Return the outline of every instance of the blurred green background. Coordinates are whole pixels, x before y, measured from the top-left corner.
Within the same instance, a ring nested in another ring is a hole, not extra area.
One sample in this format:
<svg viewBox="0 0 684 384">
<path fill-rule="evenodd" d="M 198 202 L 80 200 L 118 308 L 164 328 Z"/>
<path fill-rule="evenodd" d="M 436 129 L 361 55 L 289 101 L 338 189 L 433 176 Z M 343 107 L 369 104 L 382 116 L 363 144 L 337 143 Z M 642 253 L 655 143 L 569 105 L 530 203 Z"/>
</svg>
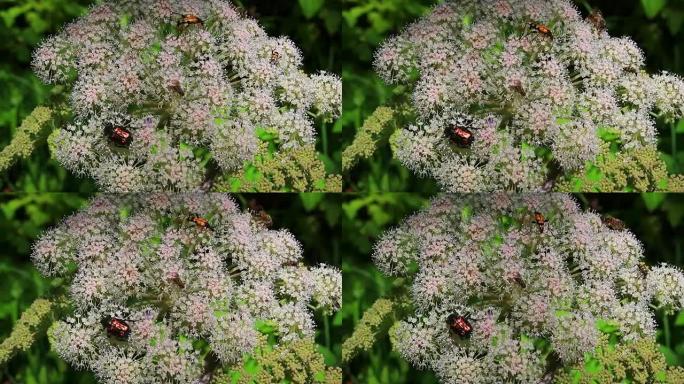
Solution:
<svg viewBox="0 0 684 384">
<path fill-rule="evenodd" d="M 36 106 L 48 103 L 51 87 L 43 84 L 31 71 L 30 64 L 32 51 L 42 39 L 58 32 L 63 25 L 85 13 L 90 5 L 100 3 L 102 1 L 72 0 L 0 0 L 0 99 L 0 149 L 8 144 L 14 132 L 24 119 Z M 233 0 L 251 17 L 257 18 L 271 36 L 289 36 L 303 52 L 305 70 L 311 74 L 323 70 L 337 74 L 341 74 L 341 63 L 338 59 L 341 52 L 341 0 L 291 0 L 283 1 L 255 0 Z M 72 175 L 50 158 L 47 143 L 43 140 L 29 159 L 20 161 L 5 173 L 0 175 L 0 191 L 32 192 L 39 191 L 92 193 L 96 188 L 91 180 Z M 322 125 L 319 132 L 320 138 L 317 144 L 328 172 L 339 173 L 341 157 L 340 142 L 341 123 Z"/>
<path fill-rule="evenodd" d="M 372 71 L 373 53 L 382 41 L 389 36 L 400 33 L 403 27 L 427 12 L 438 0 L 345 0 L 342 30 L 342 61 L 344 90 L 343 147 L 348 146 L 367 117 L 379 106 L 388 102 L 392 96 L 392 88 L 385 85 Z M 578 7 L 585 16 L 592 7 L 600 9 L 606 19 L 609 33 L 614 36 L 630 35 L 645 52 L 647 68 L 651 73 L 665 70 L 680 74 L 684 73 L 683 61 L 684 47 L 684 1 L 680 0 L 581 0 L 575 0 Z M 393 159 L 389 145 L 382 145 L 370 160 L 363 160 L 349 172 L 344 175 L 345 191 L 408 191 L 423 192 L 437 190 L 436 184 L 431 179 L 422 179 L 413 175 L 397 161 Z M 684 120 L 673 126 L 659 126 L 660 134 L 659 148 L 671 173 L 684 173 Z"/>
<path fill-rule="evenodd" d="M 84 205 L 89 200 L 82 194 L 38 193 L 32 194 L 0 195 L 0 342 L 8 336 L 20 315 L 36 298 L 50 294 L 52 279 L 43 278 L 30 262 L 31 245 L 41 233 Z M 274 221 L 273 229 L 285 228 L 290 230 L 302 244 L 307 265 L 323 263 L 340 267 L 342 258 L 341 233 L 338 229 L 341 216 L 341 195 L 308 193 L 304 194 L 248 194 L 234 195 L 243 208 L 252 200 L 262 205 Z M 0 384 L 53 384 L 96 383 L 92 373 L 75 371 L 50 350 L 46 335 L 42 335 L 29 353 L 17 355 L 4 366 L 0 365 Z M 317 341 L 328 365 L 339 365 L 340 347 L 339 336 L 341 332 L 342 316 L 340 312 L 329 318 L 316 313 L 316 322 L 318 326 Z"/>
<path fill-rule="evenodd" d="M 399 224 L 407 216 L 417 211 L 428 203 L 429 195 L 414 193 L 384 193 L 365 195 L 346 195 L 342 206 L 343 216 L 341 224 L 343 234 L 341 248 L 344 256 L 342 260 L 344 301 L 341 314 L 343 318 L 342 334 L 344 339 L 350 335 L 365 311 L 379 298 L 389 293 L 392 287 L 392 280 L 383 276 L 371 261 L 372 247 L 382 232 Z M 622 219 L 630 230 L 643 242 L 647 261 L 651 265 L 663 262 L 684 266 L 684 194 L 585 194 L 575 196 L 583 208 L 587 208 Z M 344 384 L 383 384 L 438 383 L 432 373 L 414 369 L 396 353 L 392 351 L 389 337 L 384 337 L 377 342 L 370 352 L 359 354 L 344 368 Z M 673 365 L 684 365 L 684 311 L 675 316 L 665 317 L 660 313 L 656 315 L 659 324 L 658 341 L 669 363 Z M 668 332 L 663 332 L 665 320 L 668 324 Z"/>
</svg>

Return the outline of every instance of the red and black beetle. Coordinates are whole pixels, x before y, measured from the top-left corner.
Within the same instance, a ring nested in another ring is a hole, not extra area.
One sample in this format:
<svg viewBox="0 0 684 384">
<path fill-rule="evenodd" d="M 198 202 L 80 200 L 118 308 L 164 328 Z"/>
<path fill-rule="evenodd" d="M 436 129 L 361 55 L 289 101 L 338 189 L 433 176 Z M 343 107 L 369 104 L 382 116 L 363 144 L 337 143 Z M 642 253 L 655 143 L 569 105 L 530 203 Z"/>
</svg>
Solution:
<svg viewBox="0 0 684 384">
<path fill-rule="evenodd" d="M 116 338 L 120 340 L 127 340 L 131 332 L 131 329 L 127 322 L 122 319 L 115 317 L 111 316 L 107 316 L 102 319 L 102 324 L 105 328 L 108 335 Z"/>
<path fill-rule="evenodd" d="M 473 143 L 474 139 L 474 134 L 467 128 L 458 124 L 449 126 L 446 130 L 446 134 L 452 143 L 460 147 L 464 148 L 468 148 Z"/>
<path fill-rule="evenodd" d="M 105 128 L 105 134 L 109 137 L 110 141 L 119 146 L 127 147 L 131 144 L 132 140 L 132 135 L 130 131 L 124 127 L 119 125 L 108 124 Z"/>
<path fill-rule="evenodd" d="M 447 319 L 447 325 L 449 326 L 450 330 L 457 334 L 460 337 L 464 338 L 470 336 L 473 330 L 472 326 L 465 317 L 454 313 L 449 315 Z"/>
</svg>

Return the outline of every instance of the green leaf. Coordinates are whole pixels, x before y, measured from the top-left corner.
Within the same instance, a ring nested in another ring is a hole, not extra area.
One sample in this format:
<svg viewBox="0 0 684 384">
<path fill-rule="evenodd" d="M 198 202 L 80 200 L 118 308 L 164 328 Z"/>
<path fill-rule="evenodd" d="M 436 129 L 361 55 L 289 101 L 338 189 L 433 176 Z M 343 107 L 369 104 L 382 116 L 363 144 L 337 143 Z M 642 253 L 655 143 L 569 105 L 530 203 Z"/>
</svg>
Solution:
<svg viewBox="0 0 684 384">
<path fill-rule="evenodd" d="M 643 193 L 642 198 L 649 212 L 653 212 L 654 211 L 661 206 L 665 199 L 666 195 L 662 193 Z"/>
<path fill-rule="evenodd" d="M 676 133 L 684 133 L 684 119 L 681 119 L 678 123 L 676 127 Z"/>
<path fill-rule="evenodd" d="M 310 212 L 315 209 L 322 200 L 324 198 L 324 194 L 320 193 L 301 193 L 299 196 L 306 211 Z"/>
<path fill-rule="evenodd" d="M 675 323 L 676 326 L 684 326 L 684 311 L 680 311 L 676 318 Z"/>
<path fill-rule="evenodd" d="M 607 127 L 601 126 L 602 127 L 598 127 L 597 133 L 599 137 L 600 138 L 604 141 L 608 142 L 617 141 L 619 140 L 621 136 L 619 131 L 615 128 L 611 127 Z"/>
<path fill-rule="evenodd" d="M 679 358 L 675 352 L 671 349 L 668 347 L 664 345 L 659 345 L 659 348 L 665 357 L 667 364 L 670 365 L 675 366 L 679 364 Z"/>
<path fill-rule="evenodd" d="M 317 14 L 323 5 L 325 0 L 299 0 L 299 4 L 305 17 L 308 19 L 310 19 Z"/>
<path fill-rule="evenodd" d="M 275 333 L 277 329 L 276 325 L 269 321 L 261 321 L 261 320 L 255 322 L 255 327 L 257 331 L 261 333 L 266 335 Z"/>
<path fill-rule="evenodd" d="M 684 204 L 680 203 L 676 203 L 672 201 L 668 201 L 663 204 L 663 210 L 666 210 L 668 220 L 673 227 L 677 227 L 682 221 L 682 218 L 684 218 Z"/>
<path fill-rule="evenodd" d="M 642 6 L 647 17 L 651 19 L 658 15 L 662 9 L 663 9 L 667 2 L 666 0 L 641 0 Z"/>
<path fill-rule="evenodd" d="M 596 321 L 596 323 L 597 329 L 603 333 L 608 334 L 614 333 L 618 331 L 619 331 L 619 327 L 615 322 L 609 321 L 602 319 L 600 319 Z"/>
<path fill-rule="evenodd" d="M 669 10 L 665 14 L 668 26 L 669 29 L 672 35 L 676 35 L 679 32 L 684 21 L 684 12 L 673 10 Z"/>
</svg>

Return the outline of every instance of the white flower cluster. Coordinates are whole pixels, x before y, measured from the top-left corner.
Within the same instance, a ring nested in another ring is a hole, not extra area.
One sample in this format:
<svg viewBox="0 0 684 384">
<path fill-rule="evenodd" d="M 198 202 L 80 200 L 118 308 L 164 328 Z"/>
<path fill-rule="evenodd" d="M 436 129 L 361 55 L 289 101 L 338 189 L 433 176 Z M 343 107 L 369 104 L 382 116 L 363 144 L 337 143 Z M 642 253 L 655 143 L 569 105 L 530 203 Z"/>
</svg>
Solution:
<svg viewBox="0 0 684 384">
<path fill-rule="evenodd" d="M 652 76 L 643 71 L 644 55 L 631 39 L 610 37 L 605 28 L 605 22 L 599 13 L 594 13 L 584 20 L 570 0 L 460 0 L 446 2 L 435 7 L 431 13 L 407 27 L 403 33 L 387 40 L 376 53 L 375 66 L 381 77 L 389 83 L 407 85 L 412 95 L 412 105 L 417 114 L 416 120 L 400 131 L 396 139 L 396 156 L 408 167 L 419 174 L 434 177 L 444 190 L 454 192 L 477 192 L 511 190 L 534 191 L 556 178 L 557 168 L 565 174 L 580 170 L 595 159 L 611 136 L 617 136 L 619 152 L 656 144 L 657 138 L 654 115 L 671 120 L 684 116 L 684 81 L 678 76 L 665 72 Z"/>
<path fill-rule="evenodd" d="M 53 326 L 54 349 L 74 367 L 92 369 L 103 383 L 189 383 L 205 375 L 205 355 L 210 352 L 224 365 L 240 363 L 245 355 L 267 342 L 259 327 L 266 326 L 274 327 L 277 342 L 282 344 L 314 336 L 315 328 L 311 307 L 330 313 L 341 306 L 341 272 L 337 269 L 323 264 L 309 268 L 303 264 L 301 244 L 288 231 L 266 229 L 262 214 L 241 211 L 229 196 L 217 194 L 197 194 L 177 195 L 153 194 L 149 195 L 103 195 L 93 200 L 87 208 L 65 219 L 62 224 L 46 233 L 34 244 L 33 259 L 36 266 L 46 276 L 60 276 L 70 280 L 69 297 L 74 309 L 71 315 Z"/>
<path fill-rule="evenodd" d="M 35 71 L 45 82 L 65 85 L 70 92 L 70 102 L 74 115 L 73 122 L 59 131 L 52 139 L 55 157 L 67 168 L 77 173 L 92 176 L 103 190 L 114 192 L 134 192 L 150 190 L 195 190 L 203 183 L 208 152 L 222 170 L 229 172 L 240 170 L 265 145 L 262 138 L 276 136 L 276 151 L 286 151 L 315 144 L 316 130 L 311 116 L 329 119 L 339 116 L 341 107 L 341 81 L 337 76 L 322 72 L 311 76 L 303 72 L 301 52 L 287 37 L 269 37 L 255 20 L 240 16 L 229 2 L 221 0 L 137 0 L 108 2 L 94 8 L 85 16 L 66 26 L 61 33 L 44 41 L 34 54 L 33 65 Z"/>
<path fill-rule="evenodd" d="M 600 323 L 618 328 L 623 342 L 655 337 L 655 323 L 650 305 L 672 311 L 684 307 L 684 276 L 680 270 L 666 265 L 649 268 L 642 264 L 643 252 L 641 244 L 619 219 L 581 211 L 571 197 L 559 194 L 523 195 L 491 195 L 446 195 L 436 198 L 427 209 L 407 219 L 404 224 L 386 233 L 375 246 L 374 261 L 386 275 L 405 277 L 410 283 L 409 295 L 415 309 L 393 328 L 394 347 L 413 365 L 434 370 L 444 383 L 536 383 L 562 366 L 576 363 L 600 344 Z"/>
</svg>

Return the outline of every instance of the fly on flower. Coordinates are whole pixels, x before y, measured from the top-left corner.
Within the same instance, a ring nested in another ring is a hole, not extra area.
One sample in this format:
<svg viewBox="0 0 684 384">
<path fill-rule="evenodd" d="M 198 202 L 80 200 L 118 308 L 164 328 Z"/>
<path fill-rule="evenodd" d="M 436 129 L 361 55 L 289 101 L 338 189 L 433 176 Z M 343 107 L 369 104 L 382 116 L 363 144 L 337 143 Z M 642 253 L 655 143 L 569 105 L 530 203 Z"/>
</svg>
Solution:
<svg viewBox="0 0 684 384">
<path fill-rule="evenodd" d="M 195 15 L 191 14 L 183 14 L 177 25 L 180 29 L 185 29 L 192 25 L 196 25 L 203 26 L 204 24 L 202 19 Z"/>
<path fill-rule="evenodd" d="M 180 288 L 183 289 L 185 288 L 185 284 L 182 280 L 177 272 L 173 272 L 168 275 L 168 281 L 174 284 Z"/>
<path fill-rule="evenodd" d="M 553 35 L 549 27 L 544 24 L 533 22 L 531 23 L 530 24 L 530 28 L 545 37 L 550 38 L 548 39 L 553 39 Z"/>
<path fill-rule="evenodd" d="M 116 338 L 120 340 L 127 340 L 130 334 L 131 330 L 130 326 L 123 319 L 111 316 L 106 316 L 108 317 L 103 318 L 101 322 L 104 327 L 108 335 Z"/>
<path fill-rule="evenodd" d="M 262 224 L 265 228 L 269 228 L 273 225 L 273 221 L 271 217 L 265 210 L 262 205 L 258 204 L 254 199 L 249 201 L 249 207 L 256 222 Z"/>
<path fill-rule="evenodd" d="M 546 221 L 545 218 L 542 213 L 539 212 L 535 212 L 534 215 L 534 220 L 537 225 L 539 229 L 539 232 L 542 233 L 544 232 L 544 226 Z"/>
<path fill-rule="evenodd" d="M 178 95 L 183 96 L 186 94 L 181 86 L 181 85 L 179 80 L 173 80 L 169 86 L 168 88 L 173 91 L 177 93 Z"/>
<path fill-rule="evenodd" d="M 130 131 L 122 126 L 118 125 L 110 124 L 105 125 L 105 134 L 109 137 L 110 141 L 118 146 L 127 147 L 131 144 L 132 140 L 132 135 Z"/>
<path fill-rule="evenodd" d="M 602 216 L 601 219 L 604 224 L 609 228 L 613 230 L 620 231 L 624 230 L 625 226 L 624 222 L 614 217 L 610 216 Z"/>
<path fill-rule="evenodd" d="M 606 22 L 602 14 L 599 9 L 594 9 L 587 17 L 587 21 L 594 26 L 597 31 L 601 32 L 606 30 Z"/>
<path fill-rule="evenodd" d="M 447 323 L 451 331 L 455 333 L 460 337 L 464 338 L 468 337 L 472 333 L 473 327 L 465 317 L 454 313 L 449 315 L 447 319 Z"/>
<path fill-rule="evenodd" d="M 200 229 L 211 229 L 211 228 L 207 219 L 206 219 L 202 217 L 196 216 L 189 219 Z"/>
<path fill-rule="evenodd" d="M 527 288 L 527 284 L 519 273 L 517 273 L 514 278 L 513 280 L 523 289 Z"/>
<path fill-rule="evenodd" d="M 510 89 L 516 92 L 522 96 L 526 96 L 526 93 L 520 80 L 514 80 L 510 86 Z"/>
<path fill-rule="evenodd" d="M 281 55 L 278 51 L 274 50 L 272 50 L 271 55 L 271 60 L 270 58 L 271 64 L 276 64 L 280 61 L 281 57 Z"/>
</svg>

